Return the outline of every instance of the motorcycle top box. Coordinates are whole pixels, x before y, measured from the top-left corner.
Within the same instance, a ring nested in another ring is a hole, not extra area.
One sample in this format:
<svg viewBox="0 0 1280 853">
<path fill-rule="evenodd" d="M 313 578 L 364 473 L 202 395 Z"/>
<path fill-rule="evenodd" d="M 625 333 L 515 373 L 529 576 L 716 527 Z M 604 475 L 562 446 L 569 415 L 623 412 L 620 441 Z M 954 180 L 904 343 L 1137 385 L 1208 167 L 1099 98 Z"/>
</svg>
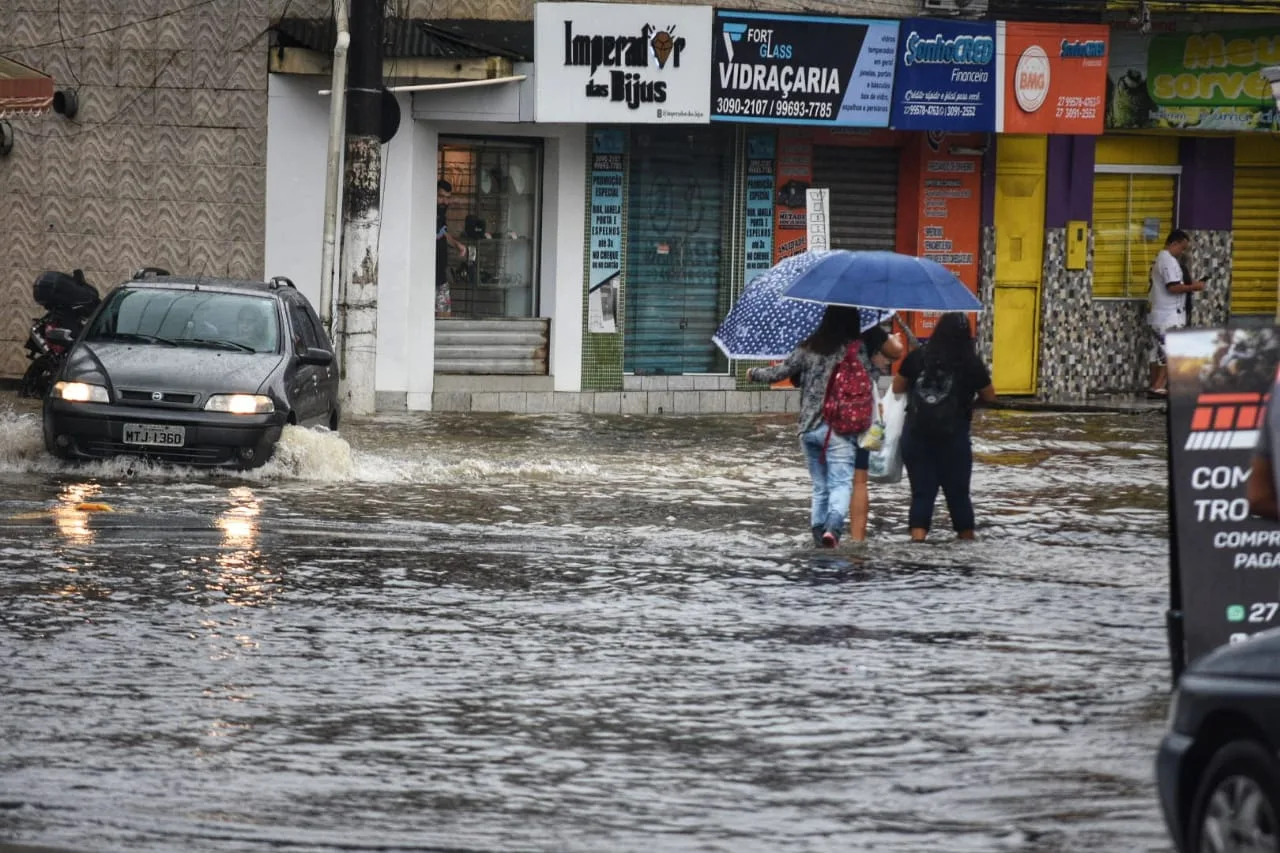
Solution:
<svg viewBox="0 0 1280 853">
<path fill-rule="evenodd" d="M 97 289 L 83 279 L 83 275 L 75 276 L 56 271 L 48 271 L 42 273 L 37 277 L 33 286 L 33 297 L 38 304 L 51 311 L 68 310 L 81 315 L 88 315 L 96 308 L 100 300 Z"/>
</svg>

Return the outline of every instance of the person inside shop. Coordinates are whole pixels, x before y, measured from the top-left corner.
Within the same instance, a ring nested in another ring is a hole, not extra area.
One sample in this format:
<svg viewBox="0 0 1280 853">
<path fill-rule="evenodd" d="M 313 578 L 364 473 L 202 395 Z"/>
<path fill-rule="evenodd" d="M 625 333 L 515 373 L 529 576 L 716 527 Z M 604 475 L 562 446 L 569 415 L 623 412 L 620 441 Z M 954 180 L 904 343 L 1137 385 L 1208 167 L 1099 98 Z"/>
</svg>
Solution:
<svg viewBox="0 0 1280 853">
<path fill-rule="evenodd" d="M 447 214 L 453 191 L 452 183 L 441 178 L 437 183 L 436 282 L 436 316 L 449 316 L 451 312 L 451 297 L 449 285 L 450 246 L 457 248 L 461 257 L 465 259 L 467 255 L 467 247 L 448 232 Z"/>
<path fill-rule="evenodd" d="M 1171 330 L 1186 327 L 1189 315 L 1190 294 L 1204 290 L 1205 281 L 1192 281 L 1180 262 L 1190 245 L 1190 237 L 1184 230 L 1176 229 L 1170 233 L 1163 249 L 1157 254 L 1151 269 L 1150 279 L 1148 323 L 1151 336 L 1150 382 L 1148 394 L 1155 397 L 1168 397 L 1167 359 L 1165 345 L 1166 334 Z"/>
<path fill-rule="evenodd" d="M 971 422 L 975 400 L 994 404 L 996 397 L 988 369 L 977 354 L 966 314 L 954 312 L 942 315 L 925 345 L 906 356 L 893 383 L 894 392 L 908 395 L 906 420 L 902 437 L 903 459 L 907 471 L 911 494 L 908 522 L 912 541 L 924 542 L 929 532 L 939 487 L 944 493 L 954 531 L 961 540 L 974 540 L 976 523 L 971 494 L 972 463 Z"/>
</svg>

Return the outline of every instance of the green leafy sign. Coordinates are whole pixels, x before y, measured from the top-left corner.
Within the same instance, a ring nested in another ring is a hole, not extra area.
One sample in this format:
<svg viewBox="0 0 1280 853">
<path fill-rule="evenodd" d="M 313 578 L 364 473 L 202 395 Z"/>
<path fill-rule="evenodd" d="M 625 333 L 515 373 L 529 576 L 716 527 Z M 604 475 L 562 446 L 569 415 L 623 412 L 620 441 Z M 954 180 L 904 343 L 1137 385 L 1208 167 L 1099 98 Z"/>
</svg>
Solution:
<svg viewBox="0 0 1280 853">
<path fill-rule="evenodd" d="M 1264 66 L 1280 64 L 1280 33 L 1260 34 L 1256 31 L 1226 31 L 1198 34 L 1174 34 L 1159 36 L 1152 41 L 1149 58 L 1148 85 L 1151 97 L 1157 104 L 1209 106 L 1270 106 L 1273 102 L 1269 84 L 1258 71 Z"/>
</svg>

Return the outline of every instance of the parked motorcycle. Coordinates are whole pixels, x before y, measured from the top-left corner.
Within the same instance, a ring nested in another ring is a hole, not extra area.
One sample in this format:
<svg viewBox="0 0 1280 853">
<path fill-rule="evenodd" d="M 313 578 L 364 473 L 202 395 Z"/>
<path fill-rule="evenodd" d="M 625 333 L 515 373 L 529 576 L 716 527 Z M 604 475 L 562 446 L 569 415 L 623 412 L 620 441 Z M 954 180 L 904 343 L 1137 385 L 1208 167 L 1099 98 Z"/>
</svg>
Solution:
<svg viewBox="0 0 1280 853">
<path fill-rule="evenodd" d="M 33 286 L 33 298 L 47 311 L 44 315 L 33 320 L 25 346 L 30 363 L 21 381 L 19 391 L 22 396 L 44 397 L 66 358 L 70 346 L 49 340 L 50 332 L 55 329 L 67 329 L 73 339 L 79 335 L 87 319 L 98 306 L 100 299 L 97 289 L 86 281 L 82 270 L 77 269 L 70 275 L 56 271 L 46 271 L 38 276 Z"/>
</svg>

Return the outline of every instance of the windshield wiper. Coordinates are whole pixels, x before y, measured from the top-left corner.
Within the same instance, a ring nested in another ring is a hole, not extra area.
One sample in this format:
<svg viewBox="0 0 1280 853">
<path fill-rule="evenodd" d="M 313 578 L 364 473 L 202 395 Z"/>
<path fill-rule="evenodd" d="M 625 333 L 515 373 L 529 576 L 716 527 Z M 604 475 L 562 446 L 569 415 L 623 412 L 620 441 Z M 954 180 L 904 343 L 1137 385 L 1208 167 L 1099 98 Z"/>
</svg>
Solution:
<svg viewBox="0 0 1280 853">
<path fill-rule="evenodd" d="M 108 340 L 131 341 L 139 341 L 149 343 L 157 343 L 172 346 L 178 346 L 177 342 L 171 339 L 157 336 L 138 333 L 120 333 L 104 333 L 92 336 L 89 340 L 96 341 Z"/>
<path fill-rule="evenodd" d="M 184 338 L 181 343 L 188 343 L 207 346 L 211 346 L 247 352 L 256 352 L 255 348 L 238 342 L 224 339 Z"/>
</svg>

